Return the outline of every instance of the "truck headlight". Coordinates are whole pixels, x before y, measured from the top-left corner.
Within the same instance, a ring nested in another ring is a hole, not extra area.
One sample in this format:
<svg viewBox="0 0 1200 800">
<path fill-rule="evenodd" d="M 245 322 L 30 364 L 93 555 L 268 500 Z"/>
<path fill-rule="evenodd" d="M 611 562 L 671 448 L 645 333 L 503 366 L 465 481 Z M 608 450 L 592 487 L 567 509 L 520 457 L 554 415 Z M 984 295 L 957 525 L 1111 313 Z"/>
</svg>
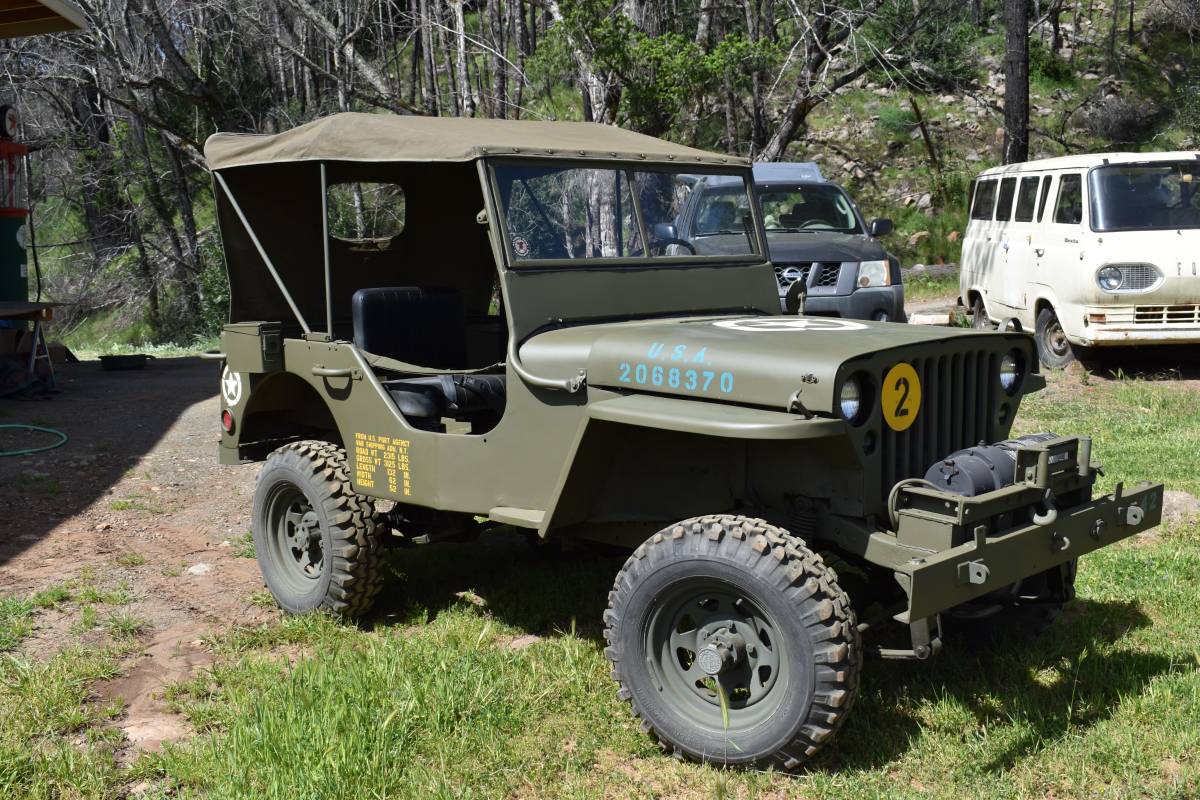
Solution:
<svg viewBox="0 0 1200 800">
<path fill-rule="evenodd" d="M 1121 287 L 1123 280 L 1123 274 L 1121 268 L 1114 266 L 1107 266 L 1100 269 L 1097 274 L 1098 285 L 1103 289 L 1109 291 L 1115 291 Z"/>
<path fill-rule="evenodd" d="M 1019 384 L 1024 370 L 1023 356 L 1018 350 L 1012 350 L 1001 358 L 999 373 L 999 379 L 1002 389 L 1007 393 L 1011 395 Z"/>
<path fill-rule="evenodd" d="M 860 261 L 858 269 L 856 285 L 861 288 L 877 286 L 887 286 L 891 285 L 889 264 L 887 260 Z"/>
<path fill-rule="evenodd" d="M 844 381 L 839 392 L 839 406 L 843 418 L 849 422 L 854 423 L 858 421 L 863 411 L 863 389 L 860 381 L 857 377 L 851 376 Z"/>
</svg>

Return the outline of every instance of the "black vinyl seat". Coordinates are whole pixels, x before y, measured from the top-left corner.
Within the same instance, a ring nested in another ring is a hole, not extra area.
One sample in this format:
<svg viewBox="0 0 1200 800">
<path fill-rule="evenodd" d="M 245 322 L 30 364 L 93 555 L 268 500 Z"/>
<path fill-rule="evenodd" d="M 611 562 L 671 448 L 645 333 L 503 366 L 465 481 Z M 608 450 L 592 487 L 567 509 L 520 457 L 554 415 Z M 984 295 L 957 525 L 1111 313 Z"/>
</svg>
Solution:
<svg viewBox="0 0 1200 800">
<path fill-rule="evenodd" d="M 376 287 L 360 289 L 352 297 L 354 341 L 357 347 L 366 352 L 424 367 L 461 370 L 466 364 L 466 327 L 460 296 L 455 289 L 412 287 Z M 402 415 L 417 427 L 429 430 L 441 430 L 441 418 L 448 417 L 470 421 L 473 431 L 491 429 L 503 414 L 506 396 L 505 376 L 492 374 L 448 374 L 388 380 L 382 383 Z"/>
</svg>

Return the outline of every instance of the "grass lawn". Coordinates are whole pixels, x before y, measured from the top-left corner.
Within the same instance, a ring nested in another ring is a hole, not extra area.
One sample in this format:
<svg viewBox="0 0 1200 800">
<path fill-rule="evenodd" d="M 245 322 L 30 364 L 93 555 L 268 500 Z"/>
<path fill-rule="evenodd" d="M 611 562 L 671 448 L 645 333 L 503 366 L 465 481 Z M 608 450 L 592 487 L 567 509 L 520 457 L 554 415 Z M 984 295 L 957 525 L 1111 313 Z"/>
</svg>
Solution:
<svg viewBox="0 0 1200 800">
<path fill-rule="evenodd" d="M 87 683 L 113 670 L 114 641 L 40 662 L 11 654 L 0 658 L 0 797 L 120 797 L 129 784 L 149 780 L 152 796 L 223 798 L 588 798 L 1017 797 L 1195 797 L 1200 791 L 1200 633 L 1194 619 L 1200 603 L 1200 545 L 1195 528 L 1178 525 L 1101 551 L 1081 563 L 1077 598 L 1043 638 L 1030 645 L 974 652 L 952 642 L 930 663 L 867 662 L 856 707 L 833 745 L 796 776 L 685 765 L 660 755 L 616 696 L 602 651 L 600 612 L 621 558 L 593 555 L 568 560 L 535 555 L 505 535 L 486 536 L 480 545 L 449 545 L 395 554 L 393 592 L 374 621 L 361 629 L 318 617 L 290 619 L 266 627 L 236 629 L 212 642 L 216 665 L 168 694 L 200 732 L 196 738 L 116 770 L 105 714 L 87 701 Z M 1093 434 L 1106 471 L 1104 487 L 1145 476 L 1199 496 L 1200 395 L 1168 383 L 1087 379 L 1055 374 L 1046 393 L 1026 403 L 1020 429 Z M 41 605 L 60 599 L 15 598 L 0 602 L 0 649 L 18 649 Z"/>
</svg>

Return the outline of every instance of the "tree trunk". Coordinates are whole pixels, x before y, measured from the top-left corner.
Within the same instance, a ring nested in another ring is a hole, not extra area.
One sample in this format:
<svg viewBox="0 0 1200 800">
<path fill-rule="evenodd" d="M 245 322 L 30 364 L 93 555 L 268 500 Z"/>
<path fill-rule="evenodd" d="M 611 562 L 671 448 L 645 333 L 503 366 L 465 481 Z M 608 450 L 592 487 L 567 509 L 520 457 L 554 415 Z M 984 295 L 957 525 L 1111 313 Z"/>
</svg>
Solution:
<svg viewBox="0 0 1200 800">
<path fill-rule="evenodd" d="M 1004 148 L 1003 161 L 1007 164 L 1027 161 L 1029 153 L 1029 90 L 1028 27 L 1029 0 L 1004 0 L 1005 36 L 1005 69 Z"/>
<path fill-rule="evenodd" d="M 450 0 L 454 21 L 454 30 L 456 45 L 456 67 L 458 75 L 458 84 L 460 96 L 460 105 L 464 116 L 472 117 L 476 115 L 476 105 L 472 89 L 466 50 L 465 27 L 463 0 Z"/>
</svg>

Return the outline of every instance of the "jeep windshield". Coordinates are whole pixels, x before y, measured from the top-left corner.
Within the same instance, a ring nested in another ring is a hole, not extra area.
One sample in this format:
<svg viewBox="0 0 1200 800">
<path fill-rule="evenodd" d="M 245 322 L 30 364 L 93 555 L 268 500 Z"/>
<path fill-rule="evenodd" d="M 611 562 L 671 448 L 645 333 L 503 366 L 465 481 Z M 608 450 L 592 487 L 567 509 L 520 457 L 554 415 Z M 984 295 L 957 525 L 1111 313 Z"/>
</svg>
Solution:
<svg viewBox="0 0 1200 800">
<path fill-rule="evenodd" d="M 1093 169 L 1089 176 L 1091 222 L 1092 230 L 1099 232 L 1200 228 L 1200 160 L 1181 162 L 1163 162 L 1104 166 Z"/>
<path fill-rule="evenodd" d="M 836 186 L 821 184 L 806 184 L 790 185 L 771 184 L 757 186 L 764 220 L 764 226 L 768 232 L 835 232 L 847 234 L 863 233 L 858 218 L 845 194 Z"/>
<path fill-rule="evenodd" d="M 503 230 L 510 259 L 515 265 L 570 266 L 621 259 L 665 266 L 697 260 L 762 260 L 746 178 L 735 172 L 674 171 L 668 168 L 629 168 L 618 166 L 578 166 L 499 162 L 492 170 L 504 220 Z M 706 220 L 711 231 L 732 234 L 737 242 L 719 255 L 698 253 L 694 243 L 680 234 L 676 221 L 684 210 L 694 187 L 716 174 L 723 181 L 723 202 L 710 208 Z"/>
</svg>

